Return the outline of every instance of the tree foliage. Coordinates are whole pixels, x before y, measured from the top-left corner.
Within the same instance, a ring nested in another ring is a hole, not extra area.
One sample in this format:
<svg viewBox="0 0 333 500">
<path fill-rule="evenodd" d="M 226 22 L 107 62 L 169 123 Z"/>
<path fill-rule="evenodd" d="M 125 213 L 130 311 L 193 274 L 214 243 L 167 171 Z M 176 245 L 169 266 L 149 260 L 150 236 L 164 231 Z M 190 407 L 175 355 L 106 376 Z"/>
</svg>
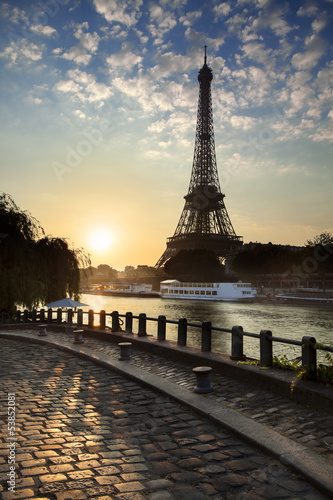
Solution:
<svg viewBox="0 0 333 500">
<path fill-rule="evenodd" d="M 280 274 L 288 272 L 294 264 L 298 263 L 300 256 L 299 252 L 295 252 L 290 249 L 280 245 L 275 245 L 271 244 L 265 245 L 258 243 L 253 247 L 242 250 L 232 259 L 232 268 L 242 276 L 250 278 L 260 274 Z"/>
<path fill-rule="evenodd" d="M 69 296 L 78 299 L 80 282 L 79 275 L 79 267 L 86 266 L 89 262 L 89 256 L 81 249 L 77 250 L 71 249 L 65 239 L 46 236 L 43 229 L 39 223 L 29 212 L 21 211 L 9 195 L 2 193 L 0 199 L 0 310 L 11 311 L 18 304 L 28 308 Z"/>
<path fill-rule="evenodd" d="M 173 257 L 166 262 L 164 267 L 165 273 L 174 278 L 177 278 L 184 281 L 218 281 L 222 279 L 224 275 L 224 267 L 220 262 L 216 254 L 212 251 L 204 249 L 196 249 L 194 250 L 181 250 Z"/>
</svg>

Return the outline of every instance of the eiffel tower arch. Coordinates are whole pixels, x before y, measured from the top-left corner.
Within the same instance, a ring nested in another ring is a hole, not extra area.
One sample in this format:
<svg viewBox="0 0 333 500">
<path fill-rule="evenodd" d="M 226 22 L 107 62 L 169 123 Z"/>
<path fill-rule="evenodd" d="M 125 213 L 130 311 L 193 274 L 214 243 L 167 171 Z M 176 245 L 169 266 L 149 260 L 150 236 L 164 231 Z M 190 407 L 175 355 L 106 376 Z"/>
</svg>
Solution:
<svg viewBox="0 0 333 500">
<path fill-rule="evenodd" d="M 221 191 L 217 167 L 215 148 L 212 105 L 211 90 L 211 84 L 213 77 L 212 70 L 207 66 L 206 46 L 204 64 L 198 73 L 199 89 L 199 96 L 194 154 L 192 170 L 188 193 L 185 197 L 185 205 L 173 236 L 167 239 L 167 248 L 156 264 L 155 268 L 161 268 L 167 260 L 174 256 L 182 249 L 210 249 L 220 258 L 226 258 L 242 245 L 241 237 L 236 235 L 224 203 L 224 195 Z"/>
</svg>

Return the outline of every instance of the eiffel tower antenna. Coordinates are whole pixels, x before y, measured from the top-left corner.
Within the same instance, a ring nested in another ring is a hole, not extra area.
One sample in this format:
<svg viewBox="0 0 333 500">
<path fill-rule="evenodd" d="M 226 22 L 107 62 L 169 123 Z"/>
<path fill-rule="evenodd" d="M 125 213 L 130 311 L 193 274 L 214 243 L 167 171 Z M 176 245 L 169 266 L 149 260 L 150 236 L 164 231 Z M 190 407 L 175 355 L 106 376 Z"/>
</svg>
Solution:
<svg viewBox="0 0 333 500">
<path fill-rule="evenodd" d="M 211 82 L 213 78 L 212 70 L 207 66 L 207 46 L 205 46 L 204 66 L 199 70 L 198 78 L 199 84 L 199 96 L 194 154 L 192 170 L 188 193 L 185 197 L 185 205 L 174 234 L 171 238 L 167 238 L 167 248 L 158 261 L 155 267 L 160 268 L 172 257 L 176 255 L 181 249 L 208 249 L 214 251 L 218 257 L 224 258 L 231 253 L 238 247 L 242 245 L 241 237 L 236 235 L 223 200 L 225 196 L 221 191 L 217 168 L 214 137 L 211 91 Z"/>
</svg>

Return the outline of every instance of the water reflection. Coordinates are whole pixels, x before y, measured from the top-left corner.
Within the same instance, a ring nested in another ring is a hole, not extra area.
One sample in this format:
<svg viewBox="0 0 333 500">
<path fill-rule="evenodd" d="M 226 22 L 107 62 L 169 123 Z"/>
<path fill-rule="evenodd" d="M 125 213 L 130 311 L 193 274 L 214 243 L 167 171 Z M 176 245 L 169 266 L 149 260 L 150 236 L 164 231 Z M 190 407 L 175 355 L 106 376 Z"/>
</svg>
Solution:
<svg viewBox="0 0 333 500">
<path fill-rule="evenodd" d="M 104 310 L 109 313 L 117 309 L 121 315 L 131 311 L 135 315 L 145 312 L 147 316 L 156 318 L 160 315 L 165 315 L 167 319 L 174 320 L 181 318 L 187 318 L 188 322 L 199 323 L 206 321 L 211 321 L 212 325 L 230 329 L 236 325 L 241 325 L 245 331 L 258 333 L 263 329 L 271 330 L 274 336 L 299 340 L 305 335 L 314 336 L 318 342 L 325 344 L 333 343 L 332 327 L 333 321 L 333 309 L 329 307 L 303 306 L 276 304 L 218 302 L 179 300 L 153 298 L 149 299 L 142 298 L 112 297 L 90 295 L 82 295 L 81 300 L 90 305 L 83 310 L 92 309 L 96 311 Z M 231 339 L 229 333 L 214 332 L 212 342 L 212 348 L 221 352 L 230 353 Z M 287 354 L 288 359 L 300 355 L 300 348 L 276 343 L 274 347 L 274 354 Z M 244 347 L 244 353 L 249 356 L 259 358 L 259 340 L 246 337 Z M 201 329 L 188 328 L 188 345 L 200 346 L 201 340 Z M 167 325 L 167 339 L 177 340 L 177 325 Z M 156 335 L 157 323 L 148 323 L 148 333 Z M 137 324 L 133 322 L 134 332 Z"/>
</svg>

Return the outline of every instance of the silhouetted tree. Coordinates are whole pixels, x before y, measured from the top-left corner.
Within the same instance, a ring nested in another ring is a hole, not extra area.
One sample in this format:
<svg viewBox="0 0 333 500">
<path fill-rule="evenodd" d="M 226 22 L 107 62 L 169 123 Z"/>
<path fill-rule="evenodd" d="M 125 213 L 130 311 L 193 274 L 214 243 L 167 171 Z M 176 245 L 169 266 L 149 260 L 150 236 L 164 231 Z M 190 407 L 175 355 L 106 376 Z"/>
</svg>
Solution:
<svg viewBox="0 0 333 500">
<path fill-rule="evenodd" d="M 2 193 L 0 199 L 0 310 L 14 310 L 17 304 L 30 308 L 41 302 L 47 302 L 60 299 L 67 295 L 78 299 L 80 282 L 79 273 L 79 266 L 84 267 L 91 262 L 84 250 L 80 249 L 76 250 L 70 249 L 66 240 L 61 238 L 45 237 L 43 229 L 39 223 L 29 212 L 21 211 L 9 195 Z"/>
</svg>

